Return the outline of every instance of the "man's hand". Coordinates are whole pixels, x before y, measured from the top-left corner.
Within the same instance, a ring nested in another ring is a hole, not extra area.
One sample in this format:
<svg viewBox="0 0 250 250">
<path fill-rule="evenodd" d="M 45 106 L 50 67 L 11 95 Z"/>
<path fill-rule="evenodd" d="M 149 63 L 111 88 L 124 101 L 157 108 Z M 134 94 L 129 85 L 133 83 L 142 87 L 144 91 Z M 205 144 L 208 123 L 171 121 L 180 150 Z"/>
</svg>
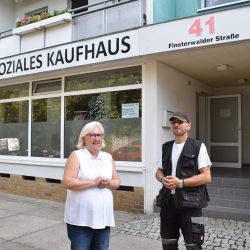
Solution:
<svg viewBox="0 0 250 250">
<path fill-rule="evenodd" d="M 181 180 L 178 178 L 174 176 L 167 176 L 163 178 L 162 177 L 162 182 L 165 187 L 172 190 L 172 189 L 176 189 Z"/>
</svg>

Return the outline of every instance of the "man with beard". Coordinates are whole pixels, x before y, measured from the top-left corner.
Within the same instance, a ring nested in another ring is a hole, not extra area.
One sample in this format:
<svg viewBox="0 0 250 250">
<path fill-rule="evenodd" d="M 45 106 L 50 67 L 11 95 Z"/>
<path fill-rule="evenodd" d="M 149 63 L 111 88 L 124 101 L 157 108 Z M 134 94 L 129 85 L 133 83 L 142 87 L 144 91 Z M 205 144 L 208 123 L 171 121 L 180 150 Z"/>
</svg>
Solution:
<svg viewBox="0 0 250 250">
<path fill-rule="evenodd" d="M 189 250 L 202 249 L 202 245 L 204 241 L 204 226 L 202 214 L 202 208 L 207 206 L 209 199 L 205 183 L 211 182 L 211 175 L 210 171 L 211 163 L 205 146 L 202 142 L 189 138 L 188 133 L 191 128 L 191 124 L 187 115 L 182 112 L 175 112 L 170 118 L 171 128 L 176 140 L 164 143 L 162 147 L 162 156 L 157 163 L 156 179 L 161 182 L 163 186 L 157 198 L 157 205 L 161 207 L 160 218 L 161 223 L 160 230 L 163 250 L 169 250 L 178 249 L 178 242 L 180 235 L 180 228 L 183 235 L 186 247 Z"/>
</svg>

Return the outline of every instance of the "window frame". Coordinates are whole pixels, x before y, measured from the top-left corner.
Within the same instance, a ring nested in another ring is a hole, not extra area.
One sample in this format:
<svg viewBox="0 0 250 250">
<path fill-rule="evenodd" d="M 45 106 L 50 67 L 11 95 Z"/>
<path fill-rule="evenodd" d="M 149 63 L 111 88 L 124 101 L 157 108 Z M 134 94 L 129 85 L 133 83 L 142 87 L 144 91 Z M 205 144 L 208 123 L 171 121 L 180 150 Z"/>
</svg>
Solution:
<svg viewBox="0 0 250 250">
<path fill-rule="evenodd" d="M 52 93 L 61 93 L 62 91 L 62 77 L 57 77 L 59 78 L 52 78 L 43 80 L 33 81 L 32 82 L 32 87 L 31 85 L 32 90 L 32 94 L 33 96 L 44 95 Z M 40 85 L 56 82 L 58 82 L 61 81 L 61 88 L 57 90 L 52 91 L 40 92 L 36 92 Z M 33 84 L 35 85 L 33 89 Z"/>
<path fill-rule="evenodd" d="M 197 11 L 200 11 L 212 9 L 225 7 L 229 6 L 243 3 L 248 2 L 250 2 L 249 0 L 242 0 L 236 1 L 238 0 L 231 0 L 233 1 L 229 3 L 219 4 L 212 6 L 207 7 L 205 6 L 206 2 L 206 0 L 202 0 L 201 3 L 201 9 Z"/>
<path fill-rule="evenodd" d="M 44 12 L 47 12 L 48 14 L 48 6 L 45 6 L 40 8 L 24 13 L 26 14 L 24 14 L 26 18 L 27 17 L 38 15 Z"/>
</svg>

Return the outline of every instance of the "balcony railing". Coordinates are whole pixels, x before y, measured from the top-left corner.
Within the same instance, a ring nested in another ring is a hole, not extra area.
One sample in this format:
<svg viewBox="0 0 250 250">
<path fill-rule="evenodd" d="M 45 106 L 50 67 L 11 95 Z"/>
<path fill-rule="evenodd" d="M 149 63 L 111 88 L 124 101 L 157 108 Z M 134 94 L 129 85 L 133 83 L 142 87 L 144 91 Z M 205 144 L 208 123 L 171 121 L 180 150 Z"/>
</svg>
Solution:
<svg viewBox="0 0 250 250">
<path fill-rule="evenodd" d="M 145 0 L 135 0 L 123 1 L 115 3 L 111 0 L 96 4 L 88 5 L 72 10 L 71 11 L 73 19 L 73 40 L 77 40 L 84 39 L 105 34 L 138 27 L 146 24 L 145 4 Z"/>
<path fill-rule="evenodd" d="M 6 31 L 0 32 L 0 38 L 7 37 L 7 36 L 11 36 L 12 34 L 12 30 L 8 30 Z"/>
</svg>

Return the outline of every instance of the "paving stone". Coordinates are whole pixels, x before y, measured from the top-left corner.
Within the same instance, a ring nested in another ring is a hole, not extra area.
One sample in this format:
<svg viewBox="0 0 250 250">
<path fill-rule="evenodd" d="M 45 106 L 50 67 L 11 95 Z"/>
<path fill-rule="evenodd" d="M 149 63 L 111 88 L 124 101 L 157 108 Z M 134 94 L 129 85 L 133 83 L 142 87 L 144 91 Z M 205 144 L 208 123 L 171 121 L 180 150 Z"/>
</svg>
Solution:
<svg viewBox="0 0 250 250">
<path fill-rule="evenodd" d="M 203 249 L 222 250 L 234 249 L 241 250 L 250 250 L 250 223 L 232 220 L 217 219 L 213 218 L 204 217 L 205 225 L 205 241 L 203 245 Z M 126 222 L 114 230 L 117 232 L 121 232 L 125 234 L 134 235 L 151 239 L 157 240 L 161 240 L 160 235 L 160 221 L 158 215 L 140 215 L 131 221 Z M 185 250 L 183 236 L 179 240 L 179 245 Z"/>
</svg>

